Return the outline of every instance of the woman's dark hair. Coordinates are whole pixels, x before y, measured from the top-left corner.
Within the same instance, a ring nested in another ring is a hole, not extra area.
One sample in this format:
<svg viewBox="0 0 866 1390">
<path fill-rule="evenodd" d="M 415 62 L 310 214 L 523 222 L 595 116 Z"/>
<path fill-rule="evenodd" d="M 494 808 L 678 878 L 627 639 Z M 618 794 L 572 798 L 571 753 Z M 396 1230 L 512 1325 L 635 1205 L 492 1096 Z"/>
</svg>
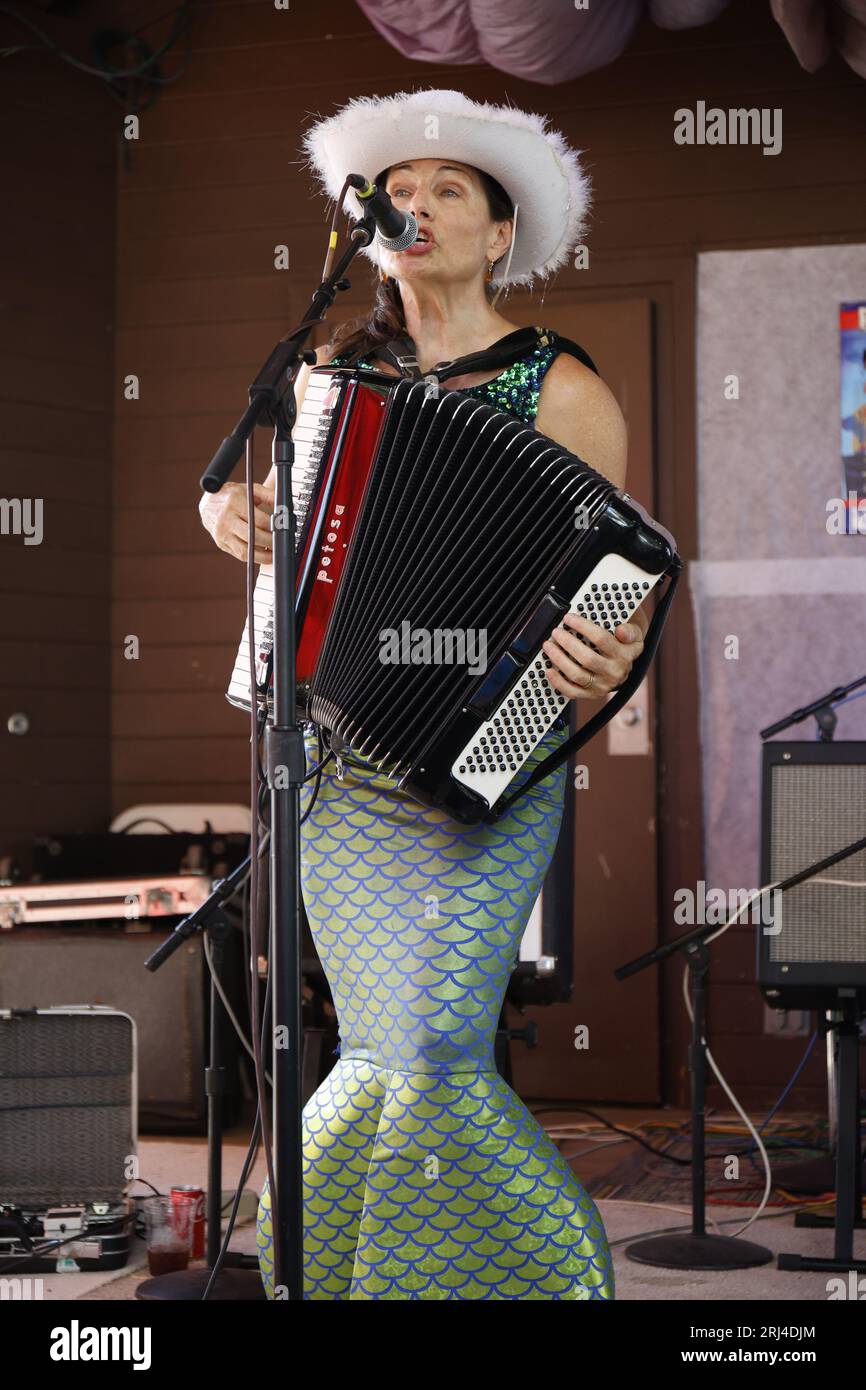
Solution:
<svg viewBox="0 0 866 1390">
<path fill-rule="evenodd" d="M 338 326 L 331 339 L 332 355 L 346 358 L 350 363 L 369 354 L 381 345 L 406 332 L 404 311 L 398 282 L 390 277 L 383 283 L 378 267 L 374 267 L 375 296 L 373 305 L 368 315 L 360 315 Z M 492 220 L 503 221 L 513 217 L 515 206 L 499 182 L 482 170 L 475 169 L 484 190 Z M 383 187 L 389 171 L 386 169 L 376 176 L 375 183 Z M 497 288 L 488 284 L 488 293 L 491 299 Z"/>
</svg>

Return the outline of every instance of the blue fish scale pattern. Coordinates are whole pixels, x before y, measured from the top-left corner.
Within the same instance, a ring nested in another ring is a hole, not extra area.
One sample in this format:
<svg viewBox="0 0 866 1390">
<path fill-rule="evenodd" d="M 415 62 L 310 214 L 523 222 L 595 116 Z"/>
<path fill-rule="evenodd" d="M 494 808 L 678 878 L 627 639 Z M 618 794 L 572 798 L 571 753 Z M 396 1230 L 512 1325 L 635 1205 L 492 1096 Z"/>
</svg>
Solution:
<svg viewBox="0 0 866 1390">
<path fill-rule="evenodd" d="M 598 1210 L 550 1139 L 494 1068 L 493 1046 L 501 1005 L 522 932 L 556 842 L 562 814 L 565 775 L 562 769 L 530 792 L 495 825 L 461 826 L 436 809 L 421 807 L 370 766 L 345 754 L 341 778 L 330 763 L 304 830 L 302 881 L 307 914 L 340 1018 L 341 1057 L 304 1110 L 305 1296 L 312 1299 L 580 1299 L 613 1297 L 612 1261 Z M 267 1184 L 259 1209 L 258 1249 L 265 1286 L 273 1294 L 273 1254 Z M 526 772 L 562 737 L 554 731 L 537 747 Z M 308 756 L 315 758 L 314 740 L 308 734 Z"/>
<path fill-rule="evenodd" d="M 340 1059 L 303 1110 L 304 1297 L 317 1300 L 614 1299 L 611 1250 L 596 1206 L 543 1129 L 496 1071 L 492 1053 L 502 1003 L 524 928 L 556 844 L 563 811 L 565 768 L 534 787 L 495 825 L 461 826 L 440 810 L 417 804 L 371 765 L 347 752 L 323 770 L 318 796 L 302 829 L 302 885 L 307 916 L 340 1020 Z M 266 1182 L 259 1203 L 256 1244 L 267 1296 L 275 1297 L 270 1199 Z M 563 739 L 561 720 L 529 758 L 522 776 Z M 309 766 L 317 759 L 315 737 L 306 731 Z M 537 403 L 536 394 L 521 396 L 529 419 Z M 301 797 L 306 812 L 313 790 L 307 783 Z"/>
<path fill-rule="evenodd" d="M 339 1016 L 343 1056 L 377 1061 L 380 1065 L 418 1069 L 488 1063 L 499 1016 L 498 984 L 506 983 L 515 957 L 514 924 L 525 907 L 527 917 L 535 895 L 528 899 L 526 868 L 552 852 L 549 823 L 543 818 L 525 824 L 516 839 L 479 835 L 473 842 L 462 827 L 404 798 L 401 818 L 394 817 L 393 806 L 383 800 L 370 805 L 368 781 L 345 784 L 337 819 L 327 824 L 325 852 L 310 853 L 303 885 L 318 919 L 316 947 L 332 966 L 334 1002 Z M 517 848 L 526 865 L 514 862 Z"/>
</svg>

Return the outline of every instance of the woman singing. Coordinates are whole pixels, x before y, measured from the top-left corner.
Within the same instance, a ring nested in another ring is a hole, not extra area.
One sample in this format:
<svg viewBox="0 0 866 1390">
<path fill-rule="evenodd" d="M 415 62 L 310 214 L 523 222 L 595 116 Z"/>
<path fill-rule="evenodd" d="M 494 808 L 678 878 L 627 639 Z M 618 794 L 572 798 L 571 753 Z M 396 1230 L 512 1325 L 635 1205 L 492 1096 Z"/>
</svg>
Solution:
<svg viewBox="0 0 866 1390">
<path fill-rule="evenodd" d="M 613 1263 L 599 1212 L 557 1149 L 494 1067 L 493 1048 L 501 1007 L 521 938 L 556 844 L 564 803 L 565 767 L 534 786 L 496 823 L 467 826 L 413 800 L 388 777 L 344 747 L 328 765 L 303 830 L 302 882 L 306 913 L 340 1018 L 340 1058 L 304 1110 L 305 1297 L 311 1299 L 613 1299 Z M 400 253 L 370 246 L 379 271 L 375 302 L 366 321 L 341 326 L 316 361 L 400 371 L 392 344 L 408 341 L 422 372 L 489 347 L 518 328 L 494 308 L 498 289 L 551 274 L 579 245 L 587 204 L 587 181 L 574 150 L 537 115 L 473 102 L 459 92 L 428 90 L 354 101 L 307 131 L 306 151 L 327 193 L 337 198 L 347 172 L 362 172 L 385 186 L 397 208 L 413 213 L 421 230 L 415 244 Z M 626 426 L 614 397 L 596 373 L 575 356 L 540 342 L 507 370 L 449 378 L 446 383 L 532 425 L 623 487 L 626 467 Z M 640 613 L 613 633 L 572 615 L 545 645 L 550 683 L 568 700 L 602 700 L 625 680 L 642 647 L 648 621 Z M 218 546 L 244 560 L 249 537 L 243 484 L 202 498 L 202 519 Z M 272 478 L 256 488 L 255 560 L 270 562 Z M 257 1218 L 260 1265 L 268 1296 L 273 1297 L 272 1235 L 267 1184 Z M 525 765 L 525 775 L 562 739 L 562 716 Z M 317 758 L 315 731 L 306 727 L 309 765 Z M 302 792 L 302 812 L 310 806 L 310 783 Z M 297 383 L 303 396 L 309 367 Z"/>
</svg>

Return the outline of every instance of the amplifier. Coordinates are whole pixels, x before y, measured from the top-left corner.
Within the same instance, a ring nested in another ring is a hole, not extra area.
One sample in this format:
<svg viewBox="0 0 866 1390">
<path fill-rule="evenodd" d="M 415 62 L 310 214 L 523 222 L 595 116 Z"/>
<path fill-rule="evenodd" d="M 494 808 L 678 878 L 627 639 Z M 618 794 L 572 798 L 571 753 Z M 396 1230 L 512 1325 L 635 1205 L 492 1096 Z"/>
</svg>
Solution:
<svg viewBox="0 0 866 1390">
<path fill-rule="evenodd" d="M 61 880 L 99 880 L 105 877 L 107 864 L 114 876 L 131 876 L 199 873 L 214 878 L 223 878 L 249 854 L 249 835 L 237 833 L 136 833 L 129 832 L 59 833 L 35 838 L 32 851 L 32 872 L 34 879 L 46 883 Z"/>
<path fill-rule="evenodd" d="M 0 1207 L 0 1264 L 5 1274 L 17 1269 L 88 1270 L 121 1268 L 128 1259 L 132 1208 L 125 1194 L 133 1173 L 136 1150 L 136 1031 L 131 1017 L 109 1008 L 83 1007 L 26 1011 L 0 1010 Z"/>
<path fill-rule="evenodd" d="M 842 990 L 866 1001 L 866 851 L 861 851 L 780 895 L 781 911 L 776 921 L 758 926 L 758 982 L 769 1004 L 776 1008 L 811 1008 L 824 1010 L 836 1006 Z M 779 881 L 866 836 L 866 741 L 780 742 L 763 744 L 761 883 Z"/>
<path fill-rule="evenodd" d="M 160 878 L 158 890 L 146 889 L 144 881 L 128 880 L 93 884 L 0 888 L 0 902 L 6 893 L 7 930 L 0 930 L 0 1009 L 20 1009 L 89 1004 L 108 1006 L 128 1014 L 138 1029 L 138 1123 L 141 1131 L 203 1133 L 206 1128 L 205 1068 L 207 1061 L 209 978 L 200 934 L 188 939 L 158 973 L 147 972 L 143 964 L 181 919 L 170 913 L 177 890 L 171 880 Z M 232 1125 L 239 1115 L 243 1087 L 236 1034 L 220 1009 L 226 1091 L 223 1106 L 225 1124 Z M 243 976 L 242 934 L 236 929 L 226 939 L 221 975 L 223 984 L 243 1027 L 248 1028 Z M 129 899 L 130 918 L 118 918 L 118 901 Z M 146 917 L 141 914 L 159 910 L 166 915 Z M 189 900 L 182 915 L 192 910 Z M 158 892 L 159 902 L 149 901 Z"/>
</svg>

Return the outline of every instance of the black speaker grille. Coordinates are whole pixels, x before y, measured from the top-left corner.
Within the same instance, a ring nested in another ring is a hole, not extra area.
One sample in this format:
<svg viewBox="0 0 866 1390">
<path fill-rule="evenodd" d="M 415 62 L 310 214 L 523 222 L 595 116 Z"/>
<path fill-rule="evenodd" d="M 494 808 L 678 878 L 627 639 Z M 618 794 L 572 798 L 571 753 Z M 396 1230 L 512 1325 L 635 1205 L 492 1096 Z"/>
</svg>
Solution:
<svg viewBox="0 0 866 1390">
<path fill-rule="evenodd" d="M 770 880 L 778 881 L 843 848 L 866 835 L 866 764 L 790 765 L 781 764 L 772 767 L 770 842 Z M 827 870 L 819 877 L 788 890 L 782 896 L 782 931 L 768 937 L 770 961 L 792 963 L 866 963 L 866 851 L 861 851 Z"/>
<path fill-rule="evenodd" d="M 53 1205 L 118 1198 L 128 1181 L 126 1166 L 134 1150 L 132 1126 L 133 1029 L 130 1020 L 122 1015 L 44 1013 L 0 1018 L 0 1203 Z"/>
</svg>

